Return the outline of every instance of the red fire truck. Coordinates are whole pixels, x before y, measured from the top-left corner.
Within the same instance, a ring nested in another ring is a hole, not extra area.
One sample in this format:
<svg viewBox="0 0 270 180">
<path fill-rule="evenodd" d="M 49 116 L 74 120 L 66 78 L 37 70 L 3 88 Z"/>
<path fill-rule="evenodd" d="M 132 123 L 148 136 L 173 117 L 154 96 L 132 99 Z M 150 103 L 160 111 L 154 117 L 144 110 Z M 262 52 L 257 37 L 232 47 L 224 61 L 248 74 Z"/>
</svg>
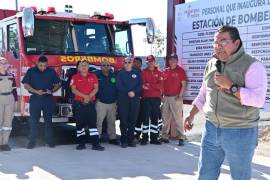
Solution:
<svg viewBox="0 0 270 180">
<path fill-rule="evenodd" d="M 19 96 L 18 109 L 15 114 L 18 119 L 29 116 L 29 94 L 24 88 L 21 81 L 27 70 L 31 67 L 35 66 L 37 60 L 40 55 L 44 55 L 48 58 L 50 67 L 54 68 L 62 79 L 62 88 L 54 94 L 57 102 L 57 108 L 53 118 L 53 122 L 69 122 L 72 116 L 71 100 L 72 96 L 68 83 L 70 77 L 75 71 L 75 64 L 80 60 L 86 60 L 90 63 L 92 68 L 97 68 L 102 61 L 109 61 L 115 70 L 119 70 L 122 66 L 124 58 L 134 54 L 132 40 L 131 26 L 136 24 L 146 26 L 146 32 L 148 43 L 152 43 L 154 38 L 154 24 L 151 18 L 132 19 L 128 21 L 114 21 L 112 14 L 105 13 L 104 15 L 96 14 L 92 16 L 80 14 L 56 12 L 54 7 L 49 7 L 47 11 L 42 10 L 38 12 L 35 6 L 30 8 L 24 8 L 19 12 L 8 10 L 0 10 L 0 55 L 8 59 L 9 65 L 9 71 L 16 77 L 17 91 Z"/>
</svg>

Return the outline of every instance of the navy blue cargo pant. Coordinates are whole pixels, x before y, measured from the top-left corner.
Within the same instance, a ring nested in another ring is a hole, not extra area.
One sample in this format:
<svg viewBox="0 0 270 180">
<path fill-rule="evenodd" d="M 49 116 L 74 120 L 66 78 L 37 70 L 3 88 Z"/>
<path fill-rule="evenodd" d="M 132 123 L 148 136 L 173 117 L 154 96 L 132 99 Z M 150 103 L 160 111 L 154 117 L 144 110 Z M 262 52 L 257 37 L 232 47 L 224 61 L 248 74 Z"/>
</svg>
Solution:
<svg viewBox="0 0 270 180">
<path fill-rule="evenodd" d="M 136 121 L 137 119 L 140 106 L 140 101 L 139 97 L 130 98 L 125 96 L 119 96 L 118 99 L 118 110 L 120 121 L 121 139 L 121 143 L 132 143 L 134 139 L 134 133 Z"/>
<path fill-rule="evenodd" d="M 141 139 L 140 138 L 142 131 L 143 118 L 142 117 L 142 106 L 140 106 L 137 121 L 136 119 L 135 132 L 135 136 L 137 139 Z M 140 100 L 140 105 L 141 103 L 141 98 Z"/>
<path fill-rule="evenodd" d="M 30 127 L 30 140 L 31 142 L 35 142 L 36 140 L 41 114 L 41 110 L 43 112 L 43 116 L 45 125 L 45 139 L 48 144 L 53 143 L 53 133 L 52 120 L 52 116 L 56 107 L 55 102 L 52 95 L 40 95 L 42 96 L 36 95 L 32 95 L 30 99 L 29 106 L 31 124 Z"/>
<path fill-rule="evenodd" d="M 74 117 L 76 121 L 76 126 L 77 134 L 76 132 L 78 143 L 80 144 L 84 144 L 90 141 L 93 145 L 95 145 L 99 144 L 99 134 L 97 128 L 97 123 L 96 125 L 97 118 L 95 106 L 95 103 L 93 102 L 87 103 L 83 103 L 75 101 L 73 107 Z"/>
</svg>

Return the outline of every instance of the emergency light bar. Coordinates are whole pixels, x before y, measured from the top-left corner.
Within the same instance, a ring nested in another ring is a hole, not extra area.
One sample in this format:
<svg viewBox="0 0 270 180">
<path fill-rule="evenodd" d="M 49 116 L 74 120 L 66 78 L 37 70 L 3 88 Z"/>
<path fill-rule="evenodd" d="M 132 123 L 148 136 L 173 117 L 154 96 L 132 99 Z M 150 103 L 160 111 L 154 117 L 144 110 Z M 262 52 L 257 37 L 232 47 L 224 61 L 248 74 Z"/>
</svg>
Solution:
<svg viewBox="0 0 270 180">
<path fill-rule="evenodd" d="M 34 6 L 29 7 L 33 10 L 34 14 L 38 13 L 42 15 L 45 14 L 56 14 L 56 10 L 55 7 L 48 7 L 46 12 L 45 9 L 41 8 L 39 9 L 41 10 L 37 11 L 37 8 L 38 7 Z M 20 9 L 21 13 L 25 8 L 24 6 L 21 6 Z"/>
<path fill-rule="evenodd" d="M 102 14 L 99 12 L 95 11 L 93 15 L 92 17 L 91 15 L 91 18 L 98 19 L 110 20 L 114 19 L 114 15 L 110 13 L 106 13 Z"/>
</svg>

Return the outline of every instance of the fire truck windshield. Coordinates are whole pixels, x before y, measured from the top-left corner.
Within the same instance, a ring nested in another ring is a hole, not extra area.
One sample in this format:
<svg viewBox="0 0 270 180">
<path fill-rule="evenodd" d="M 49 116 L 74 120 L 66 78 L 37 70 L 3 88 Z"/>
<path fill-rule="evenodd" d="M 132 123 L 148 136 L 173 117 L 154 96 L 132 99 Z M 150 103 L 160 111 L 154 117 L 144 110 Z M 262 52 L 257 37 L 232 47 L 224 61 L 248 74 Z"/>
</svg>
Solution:
<svg viewBox="0 0 270 180">
<path fill-rule="evenodd" d="M 35 23 L 34 36 L 25 38 L 25 46 L 27 54 L 50 54 L 54 55 L 67 54 L 99 55 L 116 56 L 126 56 L 130 55 L 132 47 L 130 37 L 130 30 L 128 25 L 116 25 L 95 23 L 85 22 L 77 22 L 61 21 L 51 20 L 35 19 Z"/>
</svg>

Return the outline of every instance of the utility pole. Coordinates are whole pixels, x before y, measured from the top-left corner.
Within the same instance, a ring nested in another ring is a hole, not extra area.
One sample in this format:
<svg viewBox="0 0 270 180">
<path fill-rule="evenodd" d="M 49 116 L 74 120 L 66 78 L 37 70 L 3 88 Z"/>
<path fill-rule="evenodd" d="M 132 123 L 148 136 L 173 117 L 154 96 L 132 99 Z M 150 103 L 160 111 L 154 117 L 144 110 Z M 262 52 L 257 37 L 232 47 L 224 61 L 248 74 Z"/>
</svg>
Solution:
<svg viewBox="0 0 270 180">
<path fill-rule="evenodd" d="M 15 6 L 17 12 L 18 10 L 18 0 L 15 0 Z"/>
</svg>

